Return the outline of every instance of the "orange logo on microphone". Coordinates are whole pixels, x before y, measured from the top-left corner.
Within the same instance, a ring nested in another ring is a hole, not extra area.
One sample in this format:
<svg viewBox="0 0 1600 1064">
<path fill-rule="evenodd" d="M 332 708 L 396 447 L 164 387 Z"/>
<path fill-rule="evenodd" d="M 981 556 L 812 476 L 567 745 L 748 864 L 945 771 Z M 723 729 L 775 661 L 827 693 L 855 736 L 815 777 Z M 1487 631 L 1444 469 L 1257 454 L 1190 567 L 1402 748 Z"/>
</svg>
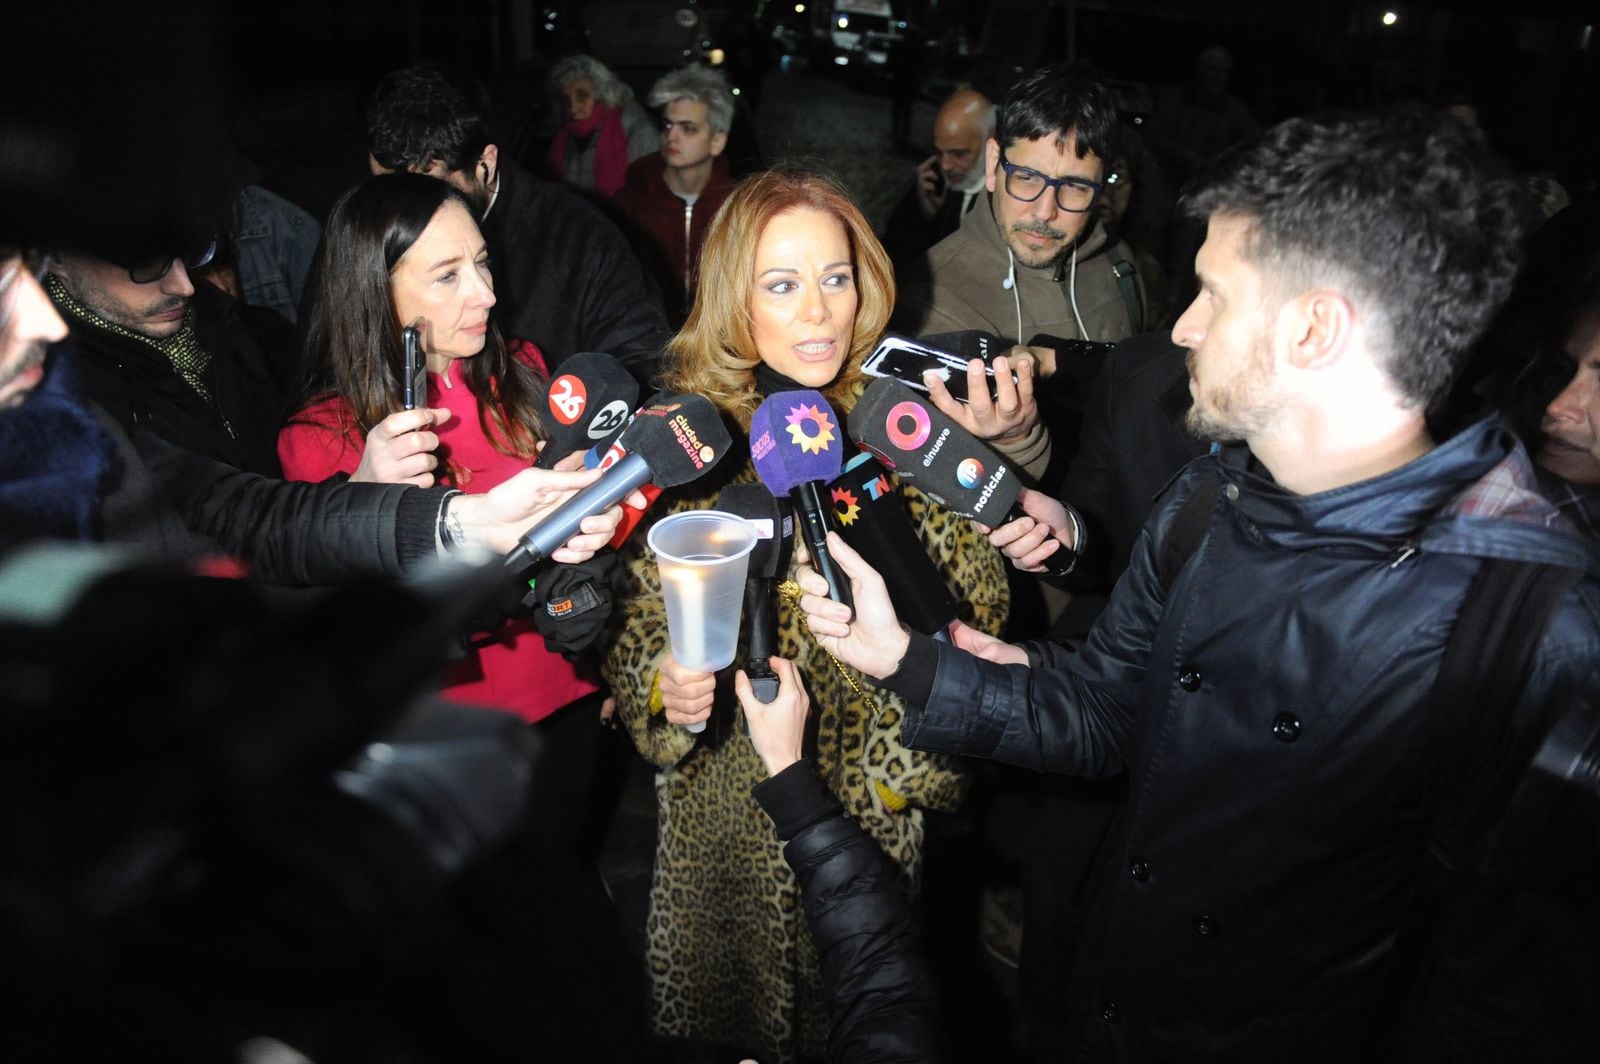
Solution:
<svg viewBox="0 0 1600 1064">
<path fill-rule="evenodd" d="M 828 449 L 828 444 L 836 438 L 831 430 L 835 427 L 826 415 L 815 404 L 793 407 L 786 419 L 789 425 L 788 431 L 794 443 L 805 453 L 819 453 Z"/>
</svg>

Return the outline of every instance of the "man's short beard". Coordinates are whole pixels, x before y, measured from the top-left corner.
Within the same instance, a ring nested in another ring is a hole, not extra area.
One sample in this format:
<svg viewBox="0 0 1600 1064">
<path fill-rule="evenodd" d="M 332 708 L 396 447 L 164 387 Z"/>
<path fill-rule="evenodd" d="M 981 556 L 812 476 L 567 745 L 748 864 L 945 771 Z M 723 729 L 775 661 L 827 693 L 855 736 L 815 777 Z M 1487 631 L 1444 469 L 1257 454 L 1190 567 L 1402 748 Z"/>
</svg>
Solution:
<svg viewBox="0 0 1600 1064">
<path fill-rule="evenodd" d="M 1042 258 L 1035 258 L 1040 253 L 1026 248 L 1020 249 L 1008 240 L 1013 254 L 1019 264 L 1031 269 L 1042 269 L 1052 267 L 1060 263 L 1071 250 L 1073 242 L 1065 232 L 1042 222 L 1026 222 L 1012 224 L 1007 233 L 1029 232 L 1065 242 L 1058 250 L 1048 253 Z"/>
<path fill-rule="evenodd" d="M 952 191 L 964 194 L 979 192 L 985 185 L 986 175 L 981 166 L 975 166 L 971 168 L 960 182 L 953 181 L 949 183 Z"/>
<path fill-rule="evenodd" d="M 0 393 L 15 380 L 44 362 L 48 350 L 48 343 L 36 340 L 28 343 L 23 349 L 21 355 L 10 364 L 0 367 Z M 31 394 L 31 389 L 0 400 L 0 409 L 18 406 Z"/>
<path fill-rule="evenodd" d="M 1210 409 L 1203 409 L 1197 397 L 1185 415 L 1185 426 L 1196 438 L 1227 444 L 1245 442 L 1253 435 L 1263 434 L 1269 427 L 1280 401 L 1273 396 L 1275 380 L 1270 358 L 1259 337 L 1251 354 L 1252 364 L 1247 373 L 1234 376 L 1223 388 L 1212 390 Z M 1192 377 L 1194 377 L 1195 352 L 1191 349 L 1185 358 Z"/>
</svg>

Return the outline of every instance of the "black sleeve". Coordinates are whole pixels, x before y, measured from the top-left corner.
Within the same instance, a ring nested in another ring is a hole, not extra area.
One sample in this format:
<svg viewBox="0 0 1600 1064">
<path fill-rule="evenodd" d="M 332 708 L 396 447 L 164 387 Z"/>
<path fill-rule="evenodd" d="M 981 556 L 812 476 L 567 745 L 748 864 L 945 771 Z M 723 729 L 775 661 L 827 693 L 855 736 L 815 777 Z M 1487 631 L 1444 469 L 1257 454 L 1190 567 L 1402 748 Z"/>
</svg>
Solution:
<svg viewBox="0 0 1600 1064">
<path fill-rule="evenodd" d="M 612 353 L 635 377 L 648 396 L 654 389 L 662 352 L 671 334 L 656 284 L 648 279 L 637 255 L 613 220 L 595 208 L 585 244 L 572 268 L 586 268 L 591 280 L 583 289 L 586 304 L 576 316 L 584 327 L 577 350 Z"/>
<path fill-rule="evenodd" d="M 172 446 L 147 431 L 134 433 L 133 443 L 157 485 L 191 531 L 250 563 L 255 576 L 266 582 L 289 586 L 311 586 L 365 578 L 398 576 L 421 559 L 435 557 L 437 515 L 447 489 L 418 489 L 403 485 L 351 484 L 337 477 L 319 483 L 287 482 L 247 473 Z"/>
<path fill-rule="evenodd" d="M 804 761 L 757 787 L 758 798 L 775 820 L 782 818 L 787 828 L 803 822 L 785 848 L 785 857 L 799 880 L 807 921 L 821 959 L 823 985 L 829 1000 L 830 1029 L 828 1059 L 836 1064 L 944 1061 L 938 1018 L 939 1004 L 932 973 L 921 951 L 917 922 L 902 891 L 896 870 L 874 841 L 855 822 L 839 814 L 839 806 Z"/>
</svg>

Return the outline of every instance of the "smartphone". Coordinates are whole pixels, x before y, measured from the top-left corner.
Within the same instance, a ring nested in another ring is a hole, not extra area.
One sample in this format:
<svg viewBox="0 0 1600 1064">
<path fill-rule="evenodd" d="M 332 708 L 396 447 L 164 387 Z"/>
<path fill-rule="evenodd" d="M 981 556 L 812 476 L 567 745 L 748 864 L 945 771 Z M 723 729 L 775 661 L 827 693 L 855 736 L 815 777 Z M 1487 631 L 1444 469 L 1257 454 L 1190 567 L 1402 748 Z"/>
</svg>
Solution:
<svg viewBox="0 0 1600 1064">
<path fill-rule="evenodd" d="M 892 377 L 923 393 L 928 391 L 923 379 L 924 372 L 931 370 L 938 374 L 952 396 L 962 402 L 968 402 L 967 362 L 958 356 L 896 334 L 887 334 L 862 366 L 862 372 L 875 377 Z M 994 373 L 992 366 L 986 364 L 991 401 L 995 398 Z"/>
<path fill-rule="evenodd" d="M 419 318 L 403 329 L 404 354 L 402 382 L 402 405 L 407 411 L 426 403 L 426 364 L 420 336 L 420 331 L 423 319 Z"/>
</svg>

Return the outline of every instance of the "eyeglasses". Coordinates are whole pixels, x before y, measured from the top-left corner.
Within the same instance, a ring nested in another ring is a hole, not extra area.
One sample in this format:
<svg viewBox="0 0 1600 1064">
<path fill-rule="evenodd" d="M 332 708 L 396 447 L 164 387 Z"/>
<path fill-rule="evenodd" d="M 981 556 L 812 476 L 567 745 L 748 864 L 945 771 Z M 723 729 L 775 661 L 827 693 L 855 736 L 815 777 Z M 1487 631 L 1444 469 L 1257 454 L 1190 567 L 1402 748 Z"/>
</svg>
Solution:
<svg viewBox="0 0 1600 1064">
<path fill-rule="evenodd" d="M 1104 184 L 1077 177 L 1052 178 L 1029 168 L 1015 165 L 1007 161 L 1002 150 L 1000 160 L 1005 175 L 1004 188 L 1010 196 L 1022 202 L 1034 202 L 1049 189 L 1054 187 L 1057 206 L 1063 211 L 1077 213 L 1087 211 L 1104 188 Z"/>
<path fill-rule="evenodd" d="M 158 281 L 167 275 L 175 261 L 181 259 L 188 270 L 200 269 L 210 264 L 218 252 L 218 240 L 214 235 L 200 251 L 187 255 L 175 255 L 171 254 L 150 256 L 134 260 L 128 267 L 129 279 L 138 284 L 146 284 Z"/>
</svg>

